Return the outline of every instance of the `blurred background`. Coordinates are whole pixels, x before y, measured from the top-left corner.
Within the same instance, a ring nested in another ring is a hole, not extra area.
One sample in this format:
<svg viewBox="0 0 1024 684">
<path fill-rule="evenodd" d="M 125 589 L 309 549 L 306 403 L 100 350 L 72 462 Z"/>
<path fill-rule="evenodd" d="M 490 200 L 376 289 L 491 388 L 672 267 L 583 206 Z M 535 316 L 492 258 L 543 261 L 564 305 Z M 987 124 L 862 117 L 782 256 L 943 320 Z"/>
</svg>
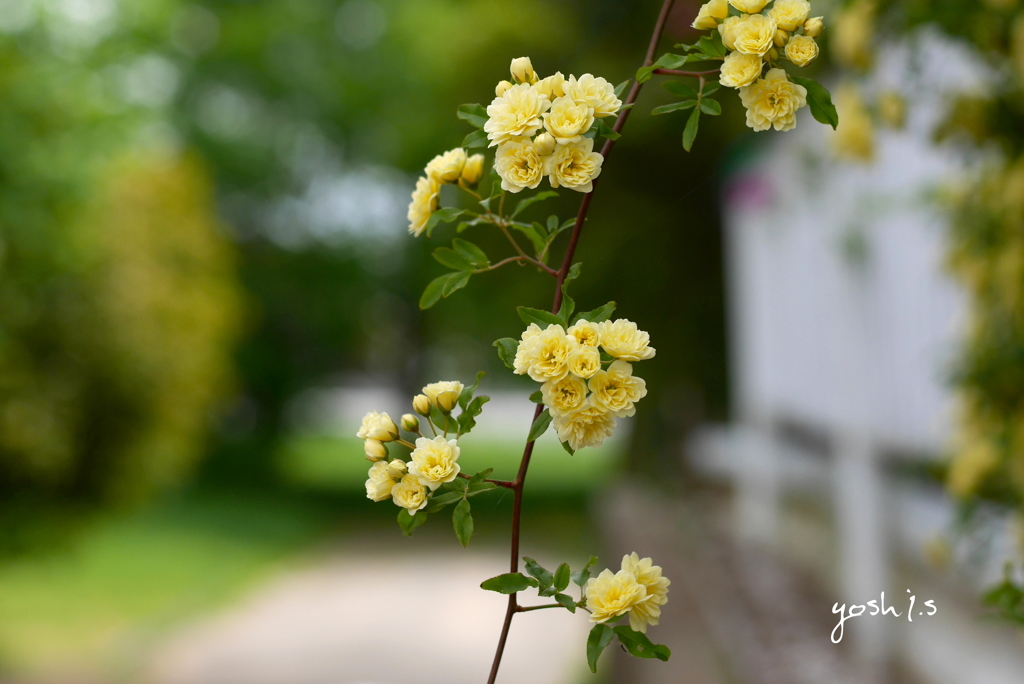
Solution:
<svg viewBox="0 0 1024 684">
<path fill-rule="evenodd" d="M 512 57 L 529 55 L 540 74 L 591 72 L 617 84 L 635 74 L 661 3 L 608 0 L 1 0 L 0 5 L 0 681 L 30 684 L 373 684 L 483 681 L 500 628 L 504 599 L 476 587 L 505 568 L 511 500 L 496 493 L 474 505 L 477 535 L 464 551 L 440 515 L 407 540 L 396 527 L 394 506 L 367 502 L 359 419 L 370 409 L 402 414 L 423 383 L 488 371 L 480 391 L 493 397 L 463 450 L 465 467 L 512 479 L 530 420 L 532 383 L 503 369 L 489 342 L 521 333 L 515 305 L 548 307 L 547 277 L 513 268 L 487 274 L 424 314 L 415 306 L 424 285 L 443 271 L 426 243 L 406 235 L 405 210 L 416 175 L 433 155 L 457 145 L 469 129 L 454 116 L 459 103 L 489 102 Z M 649 110 L 672 99 L 654 80 L 646 86 L 600 185 L 577 257 L 586 264 L 572 294 L 584 311 L 614 298 L 619 312 L 649 331 L 659 355 L 643 367 L 650 394 L 612 442 L 570 457 L 547 435 L 537 449 L 526 490 L 523 552 L 545 563 L 579 565 L 593 553 L 613 569 L 627 550 L 654 557 L 673 581 L 668 609 L 651 636 L 675 651 L 671 663 L 631 660 L 609 648 L 596 678 L 585 667 L 586 618 L 547 611 L 517 617 L 499 682 L 994 684 L 1023 682 L 1020 506 L 1024 475 L 1024 13 L 1017 0 L 812 1 L 812 16 L 825 15 L 824 55 L 810 72 L 832 89 L 842 122 L 835 133 L 803 112 L 796 132 L 752 135 L 737 98 L 727 92 L 722 117 L 705 117 L 693 153 L 681 150 L 682 114 L 650 117 Z M 852 618 L 833 645 L 834 605 L 864 604 L 883 593 L 899 611 L 932 599 L 936 615 Z M 677 0 L 662 46 L 691 40 L 699 1 Z M 566 193 L 532 209 L 537 219 L 574 216 L 579 197 Z M 503 238 L 481 231 L 471 238 L 486 250 Z"/>
</svg>

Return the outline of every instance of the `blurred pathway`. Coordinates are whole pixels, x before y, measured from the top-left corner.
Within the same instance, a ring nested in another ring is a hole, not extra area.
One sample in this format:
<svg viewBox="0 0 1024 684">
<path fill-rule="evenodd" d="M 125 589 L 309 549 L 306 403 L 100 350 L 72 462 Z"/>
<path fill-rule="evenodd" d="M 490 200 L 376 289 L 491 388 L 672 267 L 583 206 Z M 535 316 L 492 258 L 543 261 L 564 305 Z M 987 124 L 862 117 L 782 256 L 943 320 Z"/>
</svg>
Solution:
<svg viewBox="0 0 1024 684">
<path fill-rule="evenodd" d="M 157 684 L 477 684 L 486 679 L 506 602 L 505 597 L 478 589 L 480 581 L 505 571 L 504 555 L 436 553 L 424 550 L 401 554 L 374 553 L 359 557 L 332 557 L 309 569 L 294 571 L 263 586 L 237 606 L 188 626 L 158 649 L 145 680 Z M 499 681 L 561 684 L 576 682 L 586 670 L 585 643 L 589 626 L 584 616 L 551 610 L 533 612 L 518 618 L 511 631 Z"/>
</svg>

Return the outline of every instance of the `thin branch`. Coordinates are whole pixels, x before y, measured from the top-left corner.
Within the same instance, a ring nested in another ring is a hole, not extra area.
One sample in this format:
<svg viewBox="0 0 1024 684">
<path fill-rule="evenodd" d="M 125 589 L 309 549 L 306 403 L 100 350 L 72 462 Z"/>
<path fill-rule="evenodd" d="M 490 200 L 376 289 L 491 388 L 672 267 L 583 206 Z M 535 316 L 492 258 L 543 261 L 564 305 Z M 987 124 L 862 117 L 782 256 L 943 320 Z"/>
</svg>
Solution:
<svg viewBox="0 0 1024 684">
<path fill-rule="evenodd" d="M 482 481 L 494 484 L 499 487 L 507 488 L 510 489 L 514 488 L 514 483 L 510 481 L 493 479 L 485 479 Z M 460 473 L 458 477 L 468 480 L 472 478 L 464 473 Z"/>
<path fill-rule="evenodd" d="M 546 604 L 526 607 L 522 606 L 517 606 L 517 612 L 527 612 L 537 610 L 552 608 L 564 608 L 563 604 L 555 603 L 553 604 Z"/>
<path fill-rule="evenodd" d="M 510 572 L 518 572 L 522 499 L 525 480 L 534 448 L 535 441 L 528 441 L 525 447 L 519 470 L 513 485 L 514 496 L 511 541 L 511 553 Z M 561 267 L 558 272 L 552 312 L 557 314 L 562 302 L 562 285 L 572 265 L 572 261 L 597 183 L 596 178 L 591 192 L 584 195 Z M 517 602 L 517 593 L 509 594 L 505 618 L 487 684 L 495 684 L 512 619 L 520 607 Z M 651 66 L 658 44 L 675 0 L 664 0 L 649 43 L 643 66 Z M 643 84 L 635 80 L 623 106 L 634 104 Z M 629 107 L 621 111 L 613 128 L 616 133 L 620 133 L 633 107 Z M 601 153 L 606 161 L 615 141 L 608 139 L 602 148 Z M 545 406 L 538 404 L 531 425 L 543 411 Z"/>
<path fill-rule="evenodd" d="M 719 73 L 720 69 L 715 69 L 703 71 L 688 71 L 668 69 L 659 68 L 654 70 L 653 73 L 659 75 L 668 75 L 688 77 L 700 77 Z"/>
<path fill-rule="evenodd" d="M 557 271 L 543 263 L 526 255 L 518 243 L 510 233 L 503 222 L 496 222 L 495 225 L 499 228 L 509 241 L 517 252 L 521 260 L 528 262 L 547 272 L 553 276 L 557 276 Z"/>
</svg>

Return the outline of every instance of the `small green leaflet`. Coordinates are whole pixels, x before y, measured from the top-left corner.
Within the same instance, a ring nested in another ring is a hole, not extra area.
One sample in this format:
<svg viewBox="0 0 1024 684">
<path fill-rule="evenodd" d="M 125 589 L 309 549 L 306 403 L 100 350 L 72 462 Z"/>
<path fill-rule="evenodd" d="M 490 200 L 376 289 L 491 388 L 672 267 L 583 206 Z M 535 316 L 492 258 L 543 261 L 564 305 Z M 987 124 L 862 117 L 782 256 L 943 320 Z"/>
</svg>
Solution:
<svg viewBox="0 0 1024 684">
<path fill-rule="evenodd" d="M 839 117 L 828 90 L 814 80 L 790 75 L 790 79 L 807 90 L 807 101 L 813 117 L 821 123 L 829 125 L 834 129 L 838 127 Z"/>
<path fill-rule="evenodd" d="M 616 306 L 614 300 L 594 310 L 581 313 L 577 315 L 574 322 L 585 320 L 597 323 L 602 322 L 609 319 L 612 314 L 615 310 Z"/>
<path fill-rule="evenodd" d="M 504 594 L 510 594 L 519 592 L 531 587 L 538 587 L 538 582 L 534 578 L 527 577 L 520 573 L 508 573 L 486 580 L 480 585 L 483 589 Z"/>
<path fill-rule="evenodd" d="M 561 325 L 562 321 L 556 314 L 546 311 L 520 306 L 517 310 L 521 319 L 527 324 L 535 323 L 544 328 L 550 325 Z"/>
<path fill-rule="evenodd" d="M 479 104 L 464 104 L 458 107 L 457 114 L 458 118 L 466 121 L 478 129 L 482 128 L 489 118 L 484 108 Z"/>
<path fill-rule="evenodd" d="M 596 556 L 592 556 L 584 567 L 584 568 L 576 572 L 571 573 L 571 578 L 574 583 L 581 587 L 583 587 L 590 578 L 590 568 L 594 566 L 598 562 L 598 558 Z"/>
<path fill-rule="evenodd" d="M 399 513 L 397 519 L 401 529 L 406 536 L 411 536 L 413 530 L 426 522 L 428 516 L 426 512 L 422 510 L 410 515 L 409 511 L 403 508 Z"/>
<path fill-rule="evenodd" d="M 532 424 L 528 437 L 528 442 L 532 442 L 539 438 L 548 428 L 552 420 L 552 416 L 548 410 L 544 410 Z"/>
<path fill-rule="evenodd" d="M 425 226 L 426 230 L 427 236 L 430 237 L 434 228 L 441 222 L 449 223 L 467 212 L 465 210 L 453 207 L 447 207 L 438 210 L 433 213 Z"/>
<path fill-rule="evenodd" d="M 470 504 L 467 499 L 463 499 L 456 507 L 453 512 L 453 526 L 457 537 L 463 547 L 467 546 L 473 533 L 474 527 Z"/>
<path fill-rule="evenodd" d="M 614 626 L 614 632 L 630 654 L 636 657 L 649 659 L 654 658 L 667 662 L 672 654 L 667 646 L 654 644 L 645 634 L 633 630 L 625 625 Z"/>
<path fill-rule="evenodd" d="M 551 587 L 553 577 L 552 573 L 544 568 L 532 558 L 528 557 L 523 557 L 524 562 L 527 572 L 538 581 L 541 588 Z"/>
<path fill-rule="evenodd" d="M 568 587 L 570 581 L 571 571 L 569 565 L 565 563 L 561 563 L 554 573 L 552 583 L 555 589 L 560 592 L 564 590 Z"/>
<path fill-rule="evenodd" d="M 557 197 L 558 193 L 554 191 L 544 191 L 533 196 L 520 201 L 511 215 L 511 218 L 514 218 L 527 208 L 536 203 L 550 198 Z"/>
<path fill-rule="evenodd" d="M 597 673 L 597 661 L 602 652 L 611 641 L 614 635 L 612 628 L 604 624 L 597 624 L 592 629 L 589 634 L 587 642 L 587 659 L 591 672 Z"/>
<path fill-rule="evenodd" d="M 699 120 L 701 109 L 694 109 L 690 116 L 684 129 L 682 140 L 682 145 L 688 153 L 691 149 L 698 131 Z"/>
<path fill-rule="evenodd" d="M 495 341 L 492 345 L 497 348 L 499 357 L 505 366 L 510 369 L 514 369 L 514 361 L 519 342 L 513 338 L 502 338 Z"/>
<path fill-rule="evenodd" d="M 478 247 L 474 244 L 463 239 L 457 238 L 453 240 L 453 248 L 458 254 L 472 264 L 475 268 L 485 268 L 490 265 L 489 261 L 485 253 Z"/>
<path fill-rule="evenodd" d="M 484 147 L 487 147 L 488 143 L 488 138 L 485 131 L 479 129 L 473 131 L 465 136 L 461 146 L 468 149 Z"/>
<path fill-rule="evenodd" d="M 652 110 L 652 115 L 658 115 L 692 108 L 697 105 L 697 99 L 692 99 L 659 106 Z"/>
</svg>

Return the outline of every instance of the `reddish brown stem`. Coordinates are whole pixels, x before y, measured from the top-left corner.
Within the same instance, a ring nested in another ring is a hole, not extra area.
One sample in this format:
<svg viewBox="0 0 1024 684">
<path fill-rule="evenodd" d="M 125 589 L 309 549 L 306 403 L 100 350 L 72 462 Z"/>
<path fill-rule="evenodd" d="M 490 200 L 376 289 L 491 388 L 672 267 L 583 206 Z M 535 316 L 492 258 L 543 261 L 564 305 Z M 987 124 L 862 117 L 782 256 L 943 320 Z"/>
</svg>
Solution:
<svg viewBox="0 0 1024 684">
<path fill-rule="evenodd" d="M 526 445 L 517 475 L 512 488 L 514 493 L 511 538 L 510 573 L 518 572 L 522 499 L 525 480 L 534 448 L 534 441 L 529 441 Z M 592 190 L 583 197 L 561 267 L 558 272 L 552 312 L 556 314 L 561 306 L 563 295 L 562 286 L 571 267 L 583 225 L 586 219 L 597 183 L 595 178 Z M 517 596 L 514 592 L 509 597 L 501 633 L 487 683 L 495 683 L 513 617 L 524 609 L 517 603 Z M 654 61 L 658 43 L 675 0 L 665 0 L 656 22 L 642 66 L 650 66 Z M 620 133 L 628 117 L 643 85 L 635 80 L 624 103 L 625 108 L 621 111 L 613 127 L 614 132 Z M 607 139 L 601 150 L 605 164 L 615 141 Z M 544 409 L 543 405 L 537 405 L 532 422 L 536 420 Z"/>
</svg>

